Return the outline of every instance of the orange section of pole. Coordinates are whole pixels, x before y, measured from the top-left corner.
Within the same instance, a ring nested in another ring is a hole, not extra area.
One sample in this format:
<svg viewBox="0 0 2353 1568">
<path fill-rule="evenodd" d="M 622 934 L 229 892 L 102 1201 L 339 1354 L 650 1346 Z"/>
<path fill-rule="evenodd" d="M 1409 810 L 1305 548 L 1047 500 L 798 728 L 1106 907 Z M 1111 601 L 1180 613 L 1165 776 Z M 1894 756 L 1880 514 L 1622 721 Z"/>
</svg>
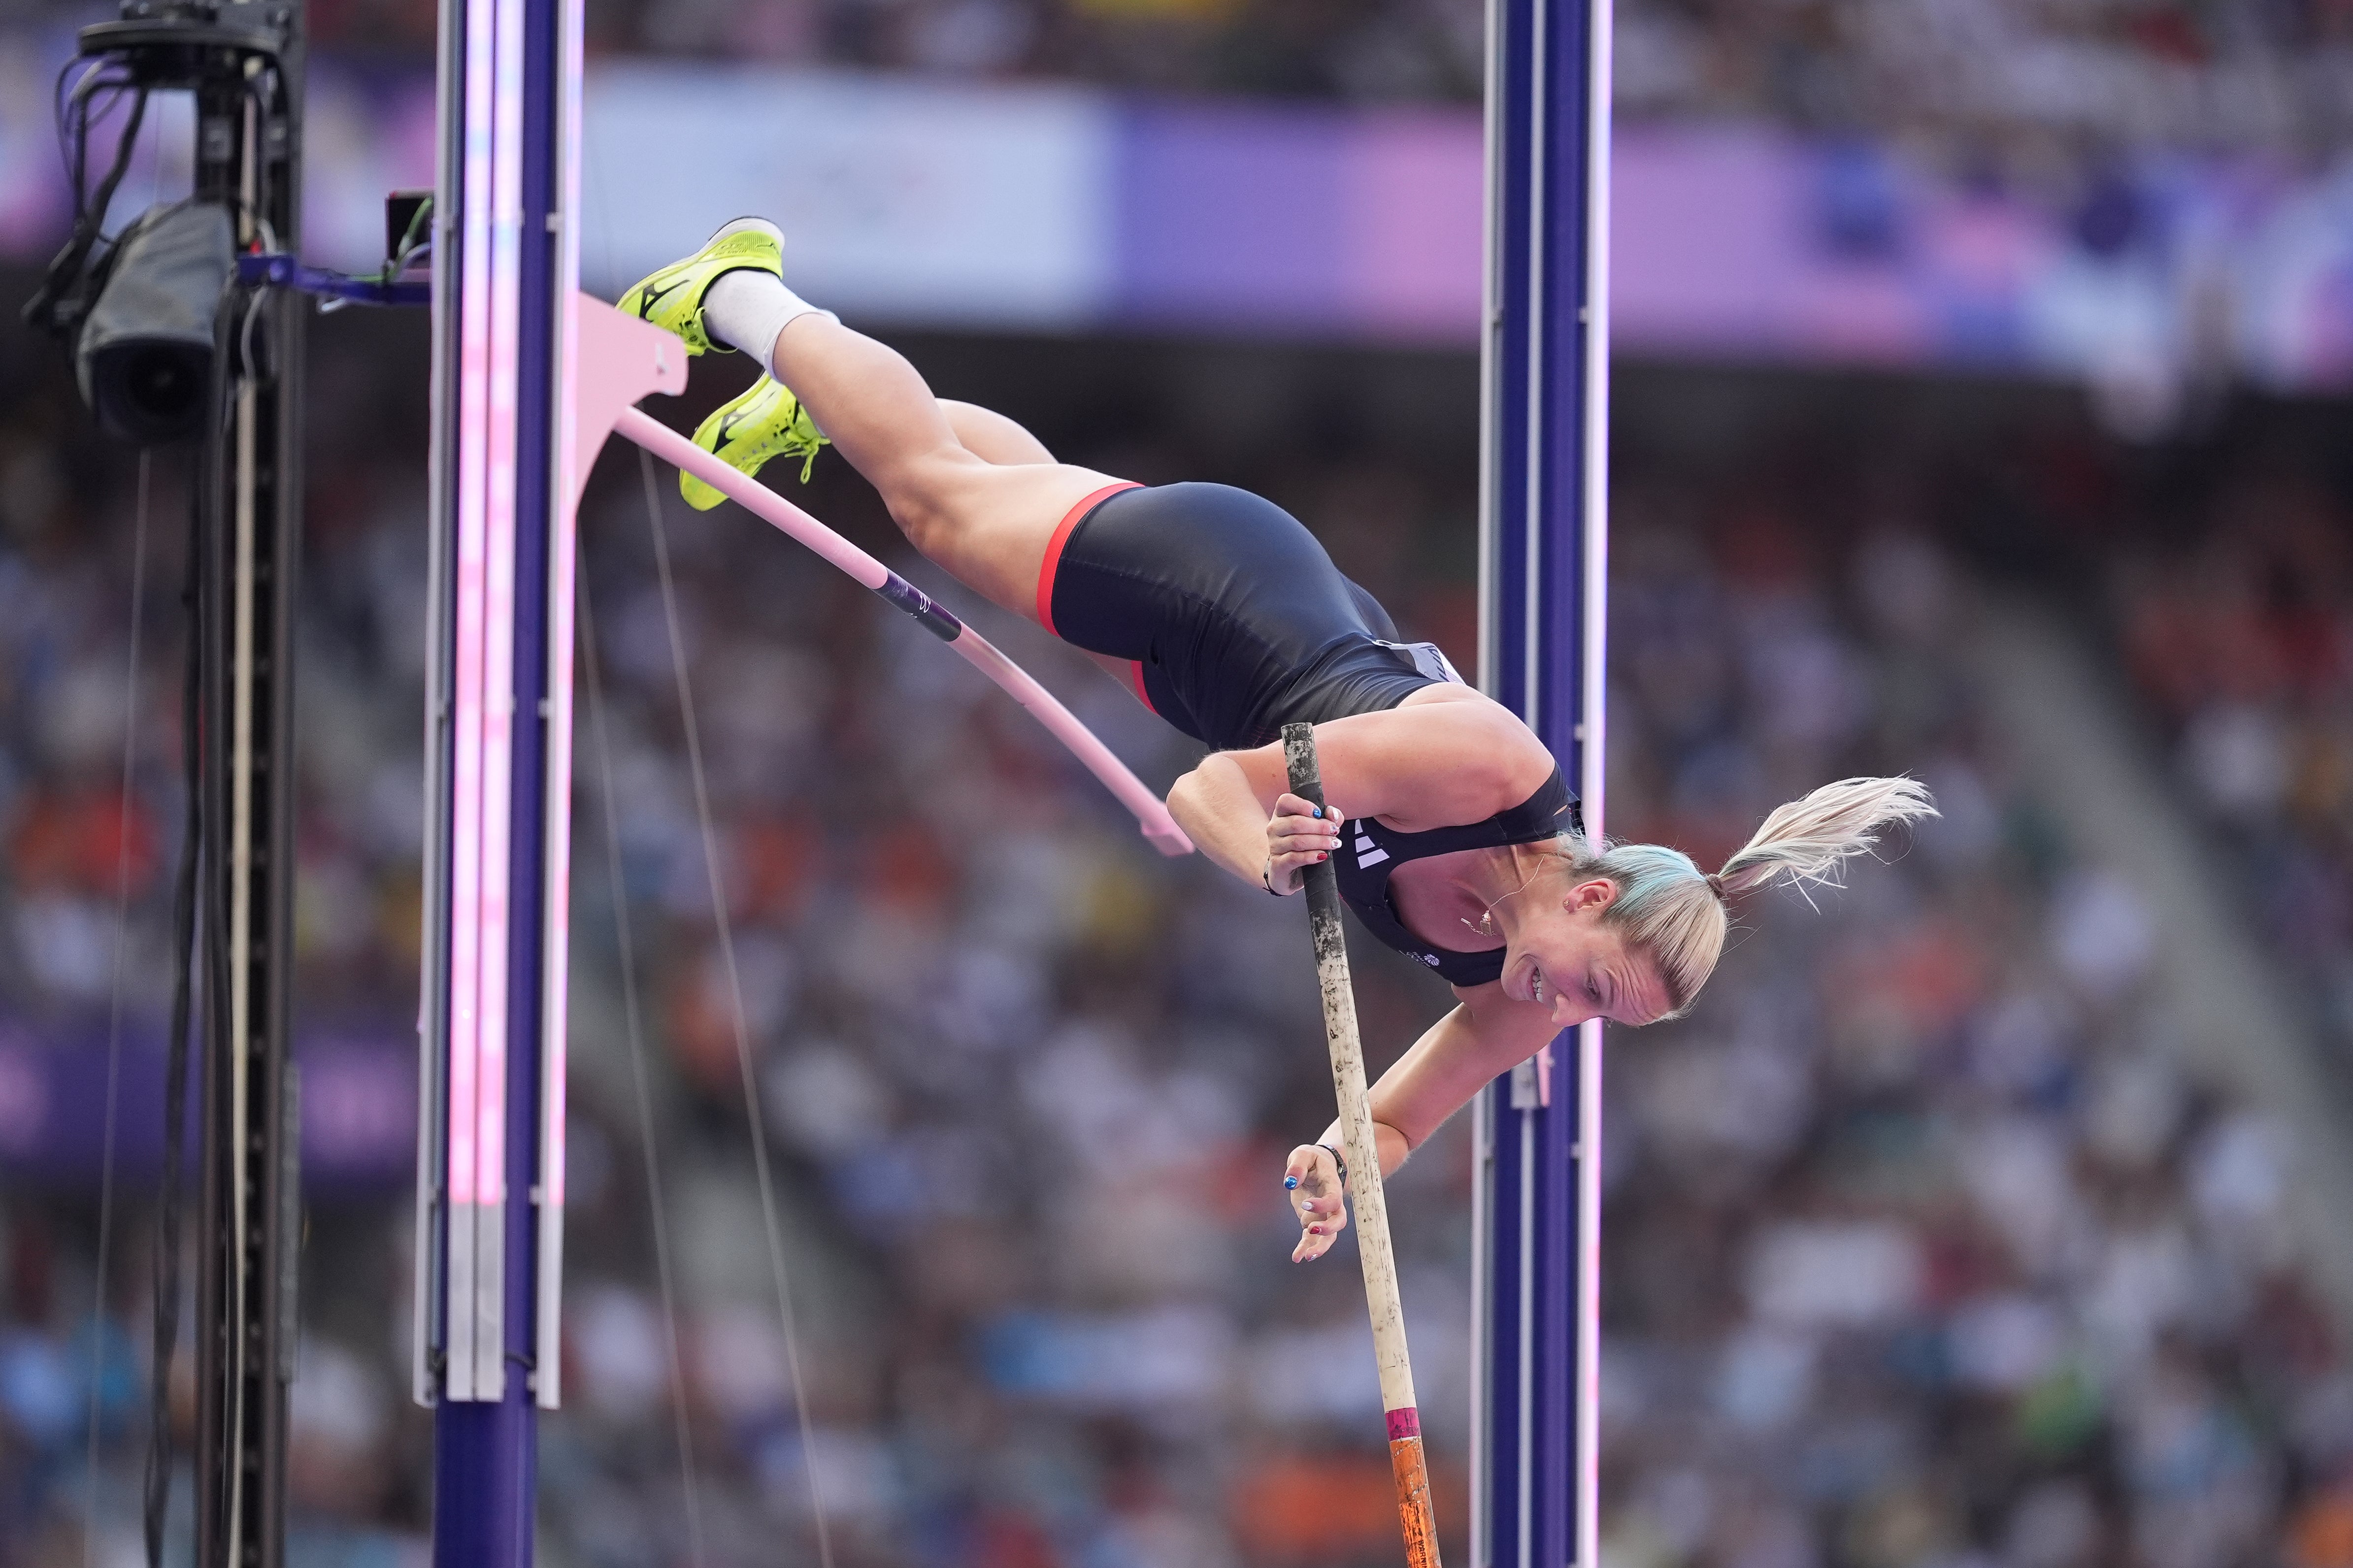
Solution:
<svg viewBox="0 0 2353 1568">
<path fill-rule="evenodd" d="M 1345 950 L 1335 872 L 1326 860 L 1308 868 L 1304 884 L 1343 1142 L 1377 1357 L 1409 1568 L 1440 1568 L 1394 1257 Z M 1324 804 L 1312 725 L 1286 724 L 1282 736 L 1291 792 L 1320 807 Z"/>
<path fill-rule="evenodd" d="M 1390 1448 L 1401 1531 L 1409 1568 L 1439 1568 L 1440 1558 L 1422 1438 L 1417 1436 L 1391 1440 Z"/>
</svg>

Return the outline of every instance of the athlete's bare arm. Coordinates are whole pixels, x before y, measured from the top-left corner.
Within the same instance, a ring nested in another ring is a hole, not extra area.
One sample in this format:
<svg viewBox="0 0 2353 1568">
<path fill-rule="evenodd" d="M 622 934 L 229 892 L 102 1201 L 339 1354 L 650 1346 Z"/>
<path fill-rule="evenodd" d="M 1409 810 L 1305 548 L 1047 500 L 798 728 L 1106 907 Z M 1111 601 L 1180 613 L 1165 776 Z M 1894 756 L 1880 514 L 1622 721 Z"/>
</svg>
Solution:
<svg viewBox="0 0 2353 1568">
<path fill-rule="evenodd" d="M 1505 709 L 1465 687 L 1433 686 L 1418 689 L 1395 709 L 1349 716 L 1315 726 L 1318 759 L 1331 822 L 1370 816 L 1406 832 L 1476 822 L 1525 800 L 1542 786 L 1556 764 L 1539 740 Z M 1244 880 L 1260 883 L 1270 858 L 1269 819 L 1288 785 L 1282 747 L 1278 742 L 1252 750 L 1214 753 L 1177 782 L 1167 798 L 1172 814 L 1206 856 Z"/>
<path fill-rule="evenodd" d="M 1455 988 L 1458 1005 L 1430 1027 L 1371 1088 L 1370 1107 L 1383 1175 L 1395 1172 L 1409 1153 L 1495 1077 L 1535 1055 L 1562 1027 L 1545 1005 L 1507 998 L 1498 983 Z M 1329 1154 L 1309 1144 L 1293 1152 L 1288 1173 L 1301 1179 L 1293 1199 L 1302 1223 L 1302 1237 L 1293 1258 L 1302 1262 L 1322 1255 L 1348 1222 Z M 1320 1143 L 1339 1146 L 1337 1122 L 1320 1135 Z"/>
</svg>

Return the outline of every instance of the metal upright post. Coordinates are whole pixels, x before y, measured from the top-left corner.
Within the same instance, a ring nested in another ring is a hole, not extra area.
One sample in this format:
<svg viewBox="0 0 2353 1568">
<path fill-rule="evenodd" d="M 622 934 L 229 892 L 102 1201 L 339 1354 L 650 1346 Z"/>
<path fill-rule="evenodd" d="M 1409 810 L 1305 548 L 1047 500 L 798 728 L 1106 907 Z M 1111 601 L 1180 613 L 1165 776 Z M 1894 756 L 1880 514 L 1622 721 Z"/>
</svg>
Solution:
<svg viewBox="0 0 2353 1568">
<path fill-rule="evenodd" d="M 300 1201 L 298 1085 L 287 1051 L 290 988 L 293 779 L 292 629 L 301 521 L 302 301 L 280 290 L 236 291 L 219 312 L 216 422 L 199 448 L 201 719 L 203 1072 L 197 1320 L 196 1561 L 206 1568 L 273 1568 L 283 1560 L 288 1387 L 295 1373 Z M 195 97 L 195 197 L 229 207 L 239 246 L 299 244 L 302 49 L 300 5 L 246 1 L 225 5 L 173 61 Z M 163 43 L 174 22 L 127 21 L 90 30 L 123 47 Z"/>
<path fill-rule="evenodd" d="M 119 17 L 79 29 L 75 89 L 59 102 L 60 130 L 87 137 L 93 93 L 134 95 L 113 163 L 27 315 L 72 337 L 83 389 L 102 426 L 142 445 L 188 438 L 193 445 L 189 750 L 194 815 L 175 944 L 191 941 L 174 1005 L 157 1295 L 156 1400 L 165 1398 L 176 1328 L 185 1005 L 202 995 L 193 1555 L 199 1568 L 275 1568 L 284 1561 L 288 1391 L 296 1371 L 301 1192 L 298 1078 L 289 1058 L 294 783 L 293 627 L 301 518 L 303 303 L 293 294 L 234 280 L 234 252 L 293 249 L 300 244 L 304 27 L 301 0 L 126 0 Z M 98 232 L 153 93 L 189 93 L 195 131 L 190 199 L 157 205 L 110 239 Z M 161 1551 L 171 1491 L 171 1434 L 159 1408 L 145 1497 L 149 1551 Z M 184 271 L 197 251 L 158 268 L 142 245 L 189 217 L 216 247 L 219 274 Z"/>
<path fill-rule="evenodd" d="M 557 1403 L 570 785 L 574 462 L 569 373 L 575 288 L 581 0 L 443 0 L 434 259 L 433 613 L 427 730 L 430 776 L 422 1034 L 416 1394 L 436 1410 L 435 1557 L 446 1568 L 523 1568 L 533 1561 L 536 1410 Z"/>
<path fill-rule="evenodd" d="M 1577 784 L 1588 832 L 1601 833 L 1606 563 L 1609 0 L 1489 0 L 1487 248 L 1482 383 L 1482 685 L 1541 734 Z M 1472 1563 L 1479 1568 L 1597 1568 L 1598 1251 L 1601 1026 L 1593 1023 L 1489 1087 L 1479 1100 L 1476 1131 Z"/>
</svg>

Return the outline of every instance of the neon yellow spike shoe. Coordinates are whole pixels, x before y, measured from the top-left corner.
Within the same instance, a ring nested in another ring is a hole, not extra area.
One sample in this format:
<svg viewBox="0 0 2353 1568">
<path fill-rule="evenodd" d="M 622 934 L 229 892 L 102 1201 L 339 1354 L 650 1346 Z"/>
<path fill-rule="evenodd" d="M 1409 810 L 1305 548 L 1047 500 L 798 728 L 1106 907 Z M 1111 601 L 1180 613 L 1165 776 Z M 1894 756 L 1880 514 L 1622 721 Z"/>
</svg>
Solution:
<svg viewBox="0 0 2353 1568">
<path fill-rule="evenodd" d="M 776 226 L 762 218 L 744 217 L 722 226 L 701 250 L 649 276 L 623 293 L 617 308 L 680 336 L 691 356 L 710 351 L 734 352 L 709 336 L 702 319 L 703 300 L 712 283 L 730 271 L 759 270 L 781 279 L 782 234 Z"/>
<path fill-rule="evenodd" d="M 750 477 L 777 456 L 802 458 L 801 481 L 807 482 L 819 449 L 829 443 L 791 391 L 772 376 L 765 375 L 746 392 L 712 413 L 695 432 L 693 443 Z M 680 486 L 686 501 L 697 510 L 711 510 L 726 499 L 721 491 L 681 470 Z"/>
</svg>

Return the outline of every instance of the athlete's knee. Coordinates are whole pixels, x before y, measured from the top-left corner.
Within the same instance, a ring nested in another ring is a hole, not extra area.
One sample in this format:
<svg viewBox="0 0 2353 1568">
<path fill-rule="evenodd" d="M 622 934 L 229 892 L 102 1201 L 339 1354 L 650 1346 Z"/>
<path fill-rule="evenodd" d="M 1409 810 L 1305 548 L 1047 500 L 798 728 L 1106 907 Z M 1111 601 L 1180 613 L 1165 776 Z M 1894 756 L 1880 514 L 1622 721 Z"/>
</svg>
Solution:
<svg viewBox="0 0 2353 1568">
<path fill-rule="evenodd" d="M 893 521 L 920 552 L 931 556 L 957 531 L 969 486 L 960 482 L 967 477 L 963 471 L 980 461 L 959 448 L 957 452 L 933 454 L 901 466 L 880 489 Z"/>
<path fill-rule="evenodd" d="M 902 494 L 886 499 L 886 506 L 895 524 L 911 543 L 926 557 L 934 557 L 953 531 L 953 520 L 947 510 L 930 499 L 910 494 Z"/>
<path fill-rule="evenodd" d="M 980 459 L 952 442 L 948 447 L 901 454 L 889 466 L 866 472 L 902 532 L 913 533 L 919 530 L 944 527 L 955 508 L 960 470 L 979 467 Z"/>
</svg>

